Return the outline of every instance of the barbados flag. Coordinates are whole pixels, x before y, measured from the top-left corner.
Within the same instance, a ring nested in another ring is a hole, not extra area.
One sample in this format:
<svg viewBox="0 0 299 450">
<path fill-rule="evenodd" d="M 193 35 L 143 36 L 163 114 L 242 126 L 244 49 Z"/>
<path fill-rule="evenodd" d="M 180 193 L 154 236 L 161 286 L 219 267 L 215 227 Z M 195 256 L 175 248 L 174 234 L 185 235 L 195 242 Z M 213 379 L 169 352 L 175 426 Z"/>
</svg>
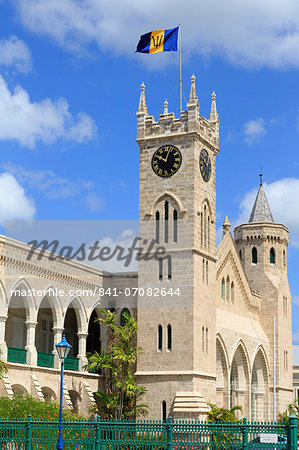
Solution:
<svg viewBox="0 0 299 450">
<path fill-rule="evenodd" d="M 141 36 L 139 42 L 137 46 L 136 52 L 147 53 L 153 53 L 169 51 L 177 51 L 178 32 L 179 28 L 178 27 L 167 30 L 160 30 L 152 31 Z"/>
</svg>

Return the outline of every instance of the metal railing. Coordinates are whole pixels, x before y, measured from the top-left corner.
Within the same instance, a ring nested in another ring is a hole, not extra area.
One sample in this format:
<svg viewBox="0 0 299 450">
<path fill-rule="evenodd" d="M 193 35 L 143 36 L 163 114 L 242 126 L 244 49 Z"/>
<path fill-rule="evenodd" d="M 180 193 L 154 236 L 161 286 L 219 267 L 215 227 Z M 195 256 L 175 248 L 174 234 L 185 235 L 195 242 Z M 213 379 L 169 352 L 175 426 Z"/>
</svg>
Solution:
<svg viewBox="0 0 299 450">
<path fill-rule="evenodd" d="M 62 436 L 65 450 L 117 450 L 121 449 L 148 450 L 200 450 L 257 449 L 265 448 L 297 450 L 297 417 L 293 414 L 289 419 L 289 425 L 278 423 L 247 423 L 246 419 L 236 423 L 213 423 L 182 420 L 174 421 L 170 418 L 166 421 L 152 421 L 148 420 L 132 421 L 117 421 L 103 420 L 98 416 L 96 420 L 75 420 L 63 423 Z M 27 420 L 10 420 L 0 419 L 0 450 L 52 450 L 56 448 L 58 433 L 58 421 L 32 420 L 30 415 Z"/>
<path fill-rule="evenodd" d="M 77 357 L 68 356 L 65 360 L 64 364 L 64 368 L 65 370 L 69 370 L 78 371 L 79 369 L 79 358 Z"/>
<path fill-rule="evenodd" d="M 9 362 L 26 364 L 27 350 L 25 349 L 16 348 L 12 347 L 8 347 L 7 350 L 7 361 Z"/>
<path fill-rule="evenodd" d="M 54 366 L 54 354 L 47 353 L 43 352 L 38 352 L 37 355 L 37 365 L 39 366 L 53 368 Z"/>
</svg>

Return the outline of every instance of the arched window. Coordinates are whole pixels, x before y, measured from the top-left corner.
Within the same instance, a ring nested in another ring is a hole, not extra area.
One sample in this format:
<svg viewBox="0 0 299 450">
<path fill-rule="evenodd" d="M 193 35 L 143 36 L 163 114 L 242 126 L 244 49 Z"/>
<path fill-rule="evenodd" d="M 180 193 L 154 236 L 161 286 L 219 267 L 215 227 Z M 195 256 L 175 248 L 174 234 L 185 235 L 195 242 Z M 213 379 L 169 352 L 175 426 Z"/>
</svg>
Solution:
<svg viewBox="0 0 299 450">
<path fill-rule="evenodd" d="M 206 284 L 208 284 L 208 261 L 206 261 Z"/>
<path fill-rule="evenodd" d="M 230 301 L 230 295 L 229 297 L 230 289 L 230 281 L 229 276 L 227 276 L 226 283 L 226 300 L 229 301 Z"/>
<path fill-rule="evenodd" d="M 240 249 L 239 254 L 240 259 L 242 262 L 242 252 Z"/>
<path fill-rule="evenodd" d="M 167 417 L 167 405 L 165 400 L 163 400 L 162 403 L 162 420 L 165 421 L 166 421 Z"/>
<path fill-rule="evenodd" d="M 167 327 L 167 348 L 170 352 L 172 349 L 172 328 L 170 324 L 168 324 Z"/>
<path fill-rule="evenodd" d="M 201 211 L 200 216 L 200 223 L 201 235 L 200 240 L 201 238 L 201 246 L 203 246 L 203 215 Z"/>
<path fill-rule="evenodd" d="M 208 249 L 210 249 L 210 218 L 208 215 Z"/>
<path fill-rule="evenodd" d="M 233 305 L 234 301 L 234 284 L 232 281 L 231 286 L 231 302 Z"/>
<path fill-rule="evenodd" d="M 164 210 L 164 221 L 165 219 L 164 226 L 164 242 L 167 243 L 168 243 L 168 229 L 169 211 L 169 205 L 168 201 L 165 201 Z"/>
<path fill-rule="evenodd" d="M 173 242 L 175 242 L 176 243 L 178 239 L 178 216 L 176 208 L 173 212 Z"/>
<path fill-rule="evenodd" d="M 158 260 L 159 268 L 159 280 L 161 281 L 163 278 L 163 261 L 161 258 Z"/>
<path fill-rule="evenodd" d="M 168 256 L 168 279 L 170 280 L 172 277 L 172 261 L 170 256 Z"/>
<path fill-rule="evenodd" d="M 271 264 L 275 264 L 275 251 L 273 247 L 270 249 L 270 262 Z"/>
<path fill-rule="evenodd" d="M 155 239 L 156 243 L 159 243 L 160 237 L 160 215 L 159 211 L 156 211 L 156 226 L 155 235 L 156 233 Z"/>
<path fill-rule="evenodd" d="M 125 324 L 127 320 L 126 315 L 130 316 L 131 318 L 131 314 L 130 311 L 126 308 L 124 308 L 121 312 L 120 318 L 120 322 L 121 326 L 125 325 Z"/>
<path fill-rule="evenodd" d="M 202 350 L 204 353 L 205 349 L 205 330 L 203 325 L 202 327 Z"/>
<path fill-rule="evenodd" d="M 202 282 L 205 283 L 205 261 L 203 258 L 202 263 Z"/>
<path fill-rule="evenodd" d="M 161 325 L 159 325 L 158 328 L 158 350 L 161 351 L 162 351 L 163 339 L 163 330 Z"/>
<path fill-rule="evenodd" d="M 206 353 L 208 353 L 208 328 L 206 328 Z"/>
<path fill-rule="evenodd" d="M 204 246 L 206 249 L 207 245 L 207 209 L 205 204 L 204 209 Z"/>
<path fill-rule="evenodd" d="M 257 264 L 257 251 L 256 247 L 253 247 L 252 250 L 252 262 L 253 264 Z"/>
<path fill-rule="evenodd" d="M 225 280 L 223 277 L 221 284 L 221 299 L 225 300 L 224 299 L 225 283 Z"/>
</svg>

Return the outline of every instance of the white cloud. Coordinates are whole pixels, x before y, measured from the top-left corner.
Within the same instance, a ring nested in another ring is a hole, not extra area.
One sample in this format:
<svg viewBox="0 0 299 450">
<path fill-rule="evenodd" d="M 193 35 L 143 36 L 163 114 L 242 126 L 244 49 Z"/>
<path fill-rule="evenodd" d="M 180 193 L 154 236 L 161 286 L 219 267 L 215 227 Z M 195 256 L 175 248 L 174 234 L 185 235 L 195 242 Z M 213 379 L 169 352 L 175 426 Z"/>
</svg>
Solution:
<svg viewBox="0 0 299 450">
<path fill-rule="evenodd" d="M 115 0 L 111 3 L 104 0 L 16 0 L 18 13 L 23 25 L 32 31 L 51 36 L 60 44 L 73 51 L 81 51 L 91 43 L 96 43 L 104 50 L 121 54 L 133 55 L 139 36 L 151 30 L 174 27 L 181 22 L 183 31 L 183 46 L 184 54 L 198 53 L 204 56 L 220 55 L 235 64 L 240 65 L 266 66 L 278 68 L 299 67 L 299 29 L 298 25 L 299 3 L 294 0 L 286 0 L 282 2 L 278 0 L 267 1 L 253 0 L 249 2 L 234 0 L 223 1 L 219 0 L 188 0 L 184 2 L 177 0 L 153 0 L 146 4 L 138 0 Z M 151 56 L 151 61 L 160 60 L 161 55 Z M 148 55 L 140 55 L 143 61 L 148 62 Z"/>
<path fill-rule="evenodd" d="M 47 98 L 39 102 L 31 102 L 28 92 L 20 86 L 16 87 L 13 92 L 10 92 L 3 78 L 0 75 L 0 139 L 5 140 L 12 140 L 16 141 L 22 145 L 32 148 L 39 142 L 50 144 L 61 138 L 71 140 L 77 142 L 82 142 L 94 138 L 97 130 L 96 126 L 92 118 L 83 113 L 78 114 L 76 120 L 69 111 L 69 106 L 66 100 L 61 98 L 56 101 L 53 101 Z"/>
<path fill-rule="evenodd" d="M 91 212 L 96 212 L 101 210 L 103 206 L 103 204 L 102 200 L 96 193 L 92 192 L 86 196 L 86 203 L 88 207 Z"/>
<path fill-rule="evenodd" d="M 298 206 L 299 192 L 299 179 L 295 178 L 286 178 L 270 183 L 264 183 L 264 188 L 269 204 L 275 222 L 284 224 L 289 228 L 290 234 L 290 244 L 296 247 L 299 247 L 299 210 Z M 257 193 L 257 189 L 253 189 L 246 194 L 240 203 L 239 207 L 240 211 L 239 215 L 236 221 L 234 221 L 234 225 L 248 222 L 249 218 Z"/>
<path fill-rule="evenodd" d="M 260 118 L 257 118 L 259 119 L 247 121 L 244 125 L 244 140 L 250 145 L 254 144 L 260 141 L 261 137 L 266 134 L 265 123 L 264 119 Z"/>
<path fill-rule="evenodd" d="M 33 200 L 27 196 L 23 187 L 19 183 L 14 176 L 10 174 L 5 172 L 0 175 L 0 224 L 3 226 L 6 220 L 20 220 L 18 219 L 30 220 L 34 217 L 36 210 Z"/>
<path fill-rule="evenodd" d="M 15 67 L 18 71 L 22 73 L 26 73 L 30 71 L 32 66 L 32 62 L 31 53 L 28 47 L 25 42 L 19 39 L 15 36 L 11 36 L 8 40 L 4 39 L 0 40 L 0 65 L 11 66 Z"/>
<path fill-rule="evenodd" d="M 21 183 L 30 189 L 36 189 L 40 191 L 49 199 L 54 200 L 64 198 L 79 197 L 83 198 L 82 202 L 86 205 L 91 212 L 95 212 L 100 211 L 103 207 L 103 200 L 93 191 L 94 185 L 91 181 L 81 180 L 72 181 L 68 178 L 57 176 L 52 170 L 30 170 L 18 165 L 9 162 L 2 164 L 3 169 L 8 173 L 12 175 Z"/>
<path fill-rule="evenodd" d="M 297 296 L 293 296 L 292 299 L 292 304 L 296 306 L 299 306 L 299 295 L 295 295 Z"/>
</svg>

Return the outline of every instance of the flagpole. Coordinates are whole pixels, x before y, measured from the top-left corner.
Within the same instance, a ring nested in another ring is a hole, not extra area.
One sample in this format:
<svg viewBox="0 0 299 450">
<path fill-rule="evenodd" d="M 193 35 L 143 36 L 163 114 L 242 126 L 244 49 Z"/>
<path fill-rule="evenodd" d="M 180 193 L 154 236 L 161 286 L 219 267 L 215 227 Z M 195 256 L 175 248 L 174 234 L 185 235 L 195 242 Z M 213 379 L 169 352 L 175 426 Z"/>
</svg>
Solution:
<svg viewBox="0 0 299 450">
<path fill-rule="evenodd" d="M 180 112 L 182 112 L 182 65 L 181 48 L 181 24 L 179 24 L 179 78 L 180 96 Z"/>
</svg>

